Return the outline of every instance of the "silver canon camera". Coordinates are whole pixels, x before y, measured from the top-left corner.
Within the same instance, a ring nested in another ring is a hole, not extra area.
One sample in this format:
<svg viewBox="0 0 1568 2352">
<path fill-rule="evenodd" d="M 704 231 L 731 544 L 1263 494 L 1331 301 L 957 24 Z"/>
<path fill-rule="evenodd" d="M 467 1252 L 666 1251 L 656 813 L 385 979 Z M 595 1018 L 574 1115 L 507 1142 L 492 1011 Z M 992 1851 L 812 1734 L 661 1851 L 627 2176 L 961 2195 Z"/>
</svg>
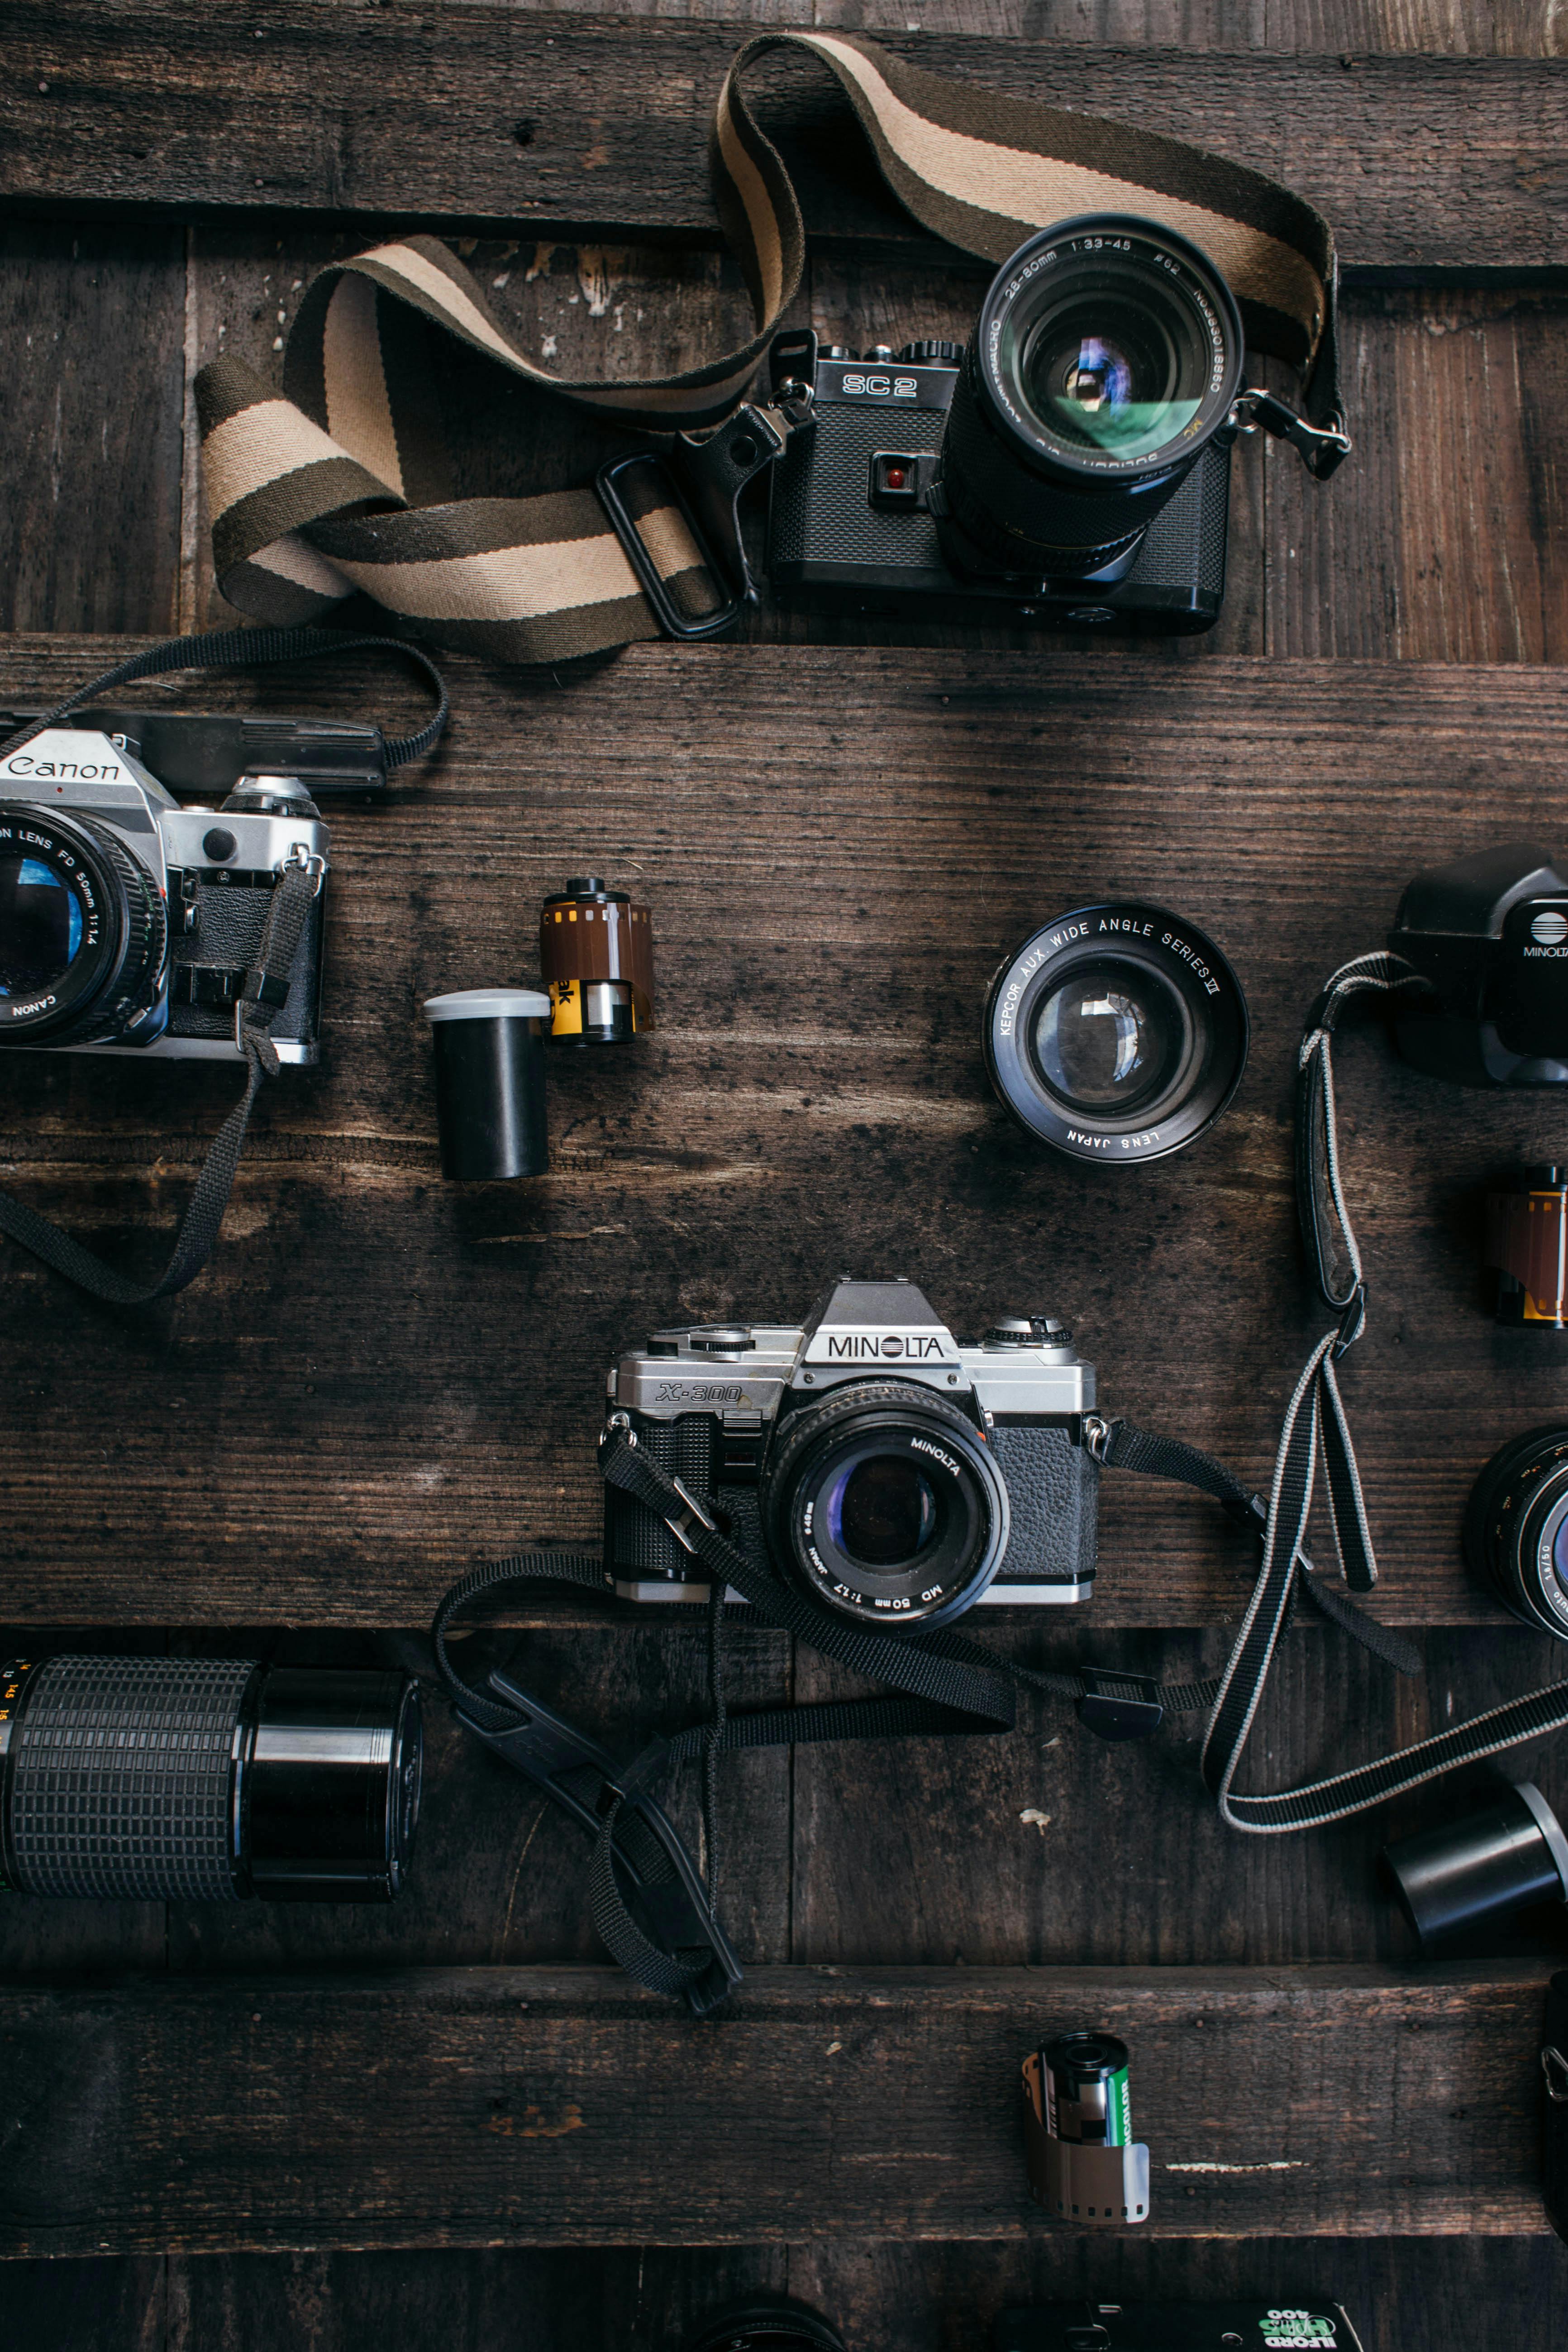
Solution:
<svg viewBox="0 0 1568 2352">
<path fill-rule="evenodd" d="M 268 1034 L 283 1063 L 313 1064 L 318 1056 L 322 929 L 329 833 L 305 784 L 297 775 L 243 773 L 219 807 L 181 806 L 120 738 L 65 726 L 46 729 L 0 761 L 0 1046 L 151 1054 L 174 1057 L 239 1058 L 240 992 L 261 942 L 273 891 L 285 868 L 300 865 L 315 878 L 314 898 L 289 973 L 269 979 L 279 996 Z"/>
<path fill-rule="evenodd" d="M 839 1615 L 884 1627 L 942 1625 L 980 1601 L 1024 1606 L 1077 1601 L 1093 1590 L 1098 1482 L 1094 1370 L 1073 1351 L 1070 1331 L 1048 1317 L 1002 1318 L 978 1345 L 961 1346 L 913 1283 L 844 1280 L 826 1291 L 804 1327 L 706 1326 L 657 1332 L 646 1350 L 626 1355 L 609 1379 L 610 1412 L 750 1558 L 764 1562 Z M 707 1577 L 668 1522 L 622 1491 L 607 1486 L 605 1558 L 622 1596 L 652 1602 L 707 1599 Z"/>
</svg>

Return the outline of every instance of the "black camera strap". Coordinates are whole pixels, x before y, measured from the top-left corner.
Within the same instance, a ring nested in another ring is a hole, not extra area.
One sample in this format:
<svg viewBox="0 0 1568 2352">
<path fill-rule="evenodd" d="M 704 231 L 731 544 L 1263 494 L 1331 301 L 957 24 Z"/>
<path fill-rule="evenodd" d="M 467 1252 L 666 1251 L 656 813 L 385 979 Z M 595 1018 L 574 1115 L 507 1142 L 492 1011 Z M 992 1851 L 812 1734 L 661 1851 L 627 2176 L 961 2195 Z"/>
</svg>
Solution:
<svg viewBox="0 0 1568 2352">
<path fill-rule="evenodd" d="M 960 249 L 1000 264 L 1033 232 L 1081 214 L 1117 211 L 1155 220 L 1205 249 L 1237 295 L 1249 344 L 1291 363 L 1303 377 L 1305 416 L 1261 389 L 1243 394 L 1237 413 L 1296 445 L 1313 475 L 1326 478 L 1349 448 L 1338 382 L 1336 253 L 1328 222 L 1276 181 L 1179 140 L 921 70 L 870 40 L 837 32 L 767 32 L 747 42 L 731 62 L 715 108 L 710 156 L 716 206 L 750 292 L 755 332 L 734 349 L 655 380 L 563 380 L 539 366 L 449 247 L 428 236 L 401 236 L 324 270 L 304 293 L 289 331 L 279 394 L 235 357 L 212 362 L 195 379 L 216 567 L 226 597 L 268 622 L 313 620 L 358 589 L 369 593 L 413 633 L 499 661 L 548 664 L 660 635 L 710 635 L 735 617 L 726 583 L 715 578 L 673 468 L 647 462 L 604 504 L 588 487 L 526 499 L 458 499 L 431 391 L 442 373 L 429 334 L 451 335 L 530 384 L 560 394 L 609 425 L 661 436 L 710 521 L 735 561 L 732 496 L 805 418 L 802 409 L 747 411 L 745 433 L 714 437 L 710 468 L 690 440 L 734 415 L 802 284 L 805 231 L 790 176 L 749 106 L 745 87 L 758 60 L 781 47 L 826 66 L 849 101 L 889 188 L 921 225 Z"/>
<path fill-rule="evenodd" d="M 1222 1687 L 1217 1678 L 1172 1685 L 1089 1665 L 1058 1672 L 1026 1668 L 952 1628 L 896 1637 L 834 1617 L 732 1544 L 704 1504 L 647 1456 L 625 1416 L 614 1416 L 598 1452 L 602 1477 L 668 1523 L 708 1578 L 709 1719 L 656 1741 L 623 1767 L 522 1688 L 509 1673 L 478 1686 L 457 1671 L 447 1639 L 452 1628 L 485 1602 L 533 1582 L 563 1583 L 611 1596 L 615 1580 L 601 1557 L 556 1550 L 518 1554 L 479 1569 L 443 1597 L 431 1629 L 437 1670 L 463 1723 L 595 1833 L 589 1898 L 595 1928 L 611 1955 L 649 1989 L 682 1996 L 698 2014 L 723 1998 L 740 1973 L 716 1917 L 719 1871 L 714 1781 L 719 1756 L 744 1748 L 854 1739 L 1004 1733 L 1014 1728 L 1020 1690 L 1073 1702 L 1085 1725 L 1110 1740 L 1146 1736 L 1169 1714 L 1212 1708 Z M 729 1616 L 788 1632 L 856 1675 L 886 1685 L 893 1695 L 730 1713 L 724 1689 L 722 1633 Z M 1109 1465 L 1179 1481 L 1211 1496 L 1237 1520 L 1261 1534 L 1266 1507 L 1213 1457 L 1182 1443 L 1117 1423 L 1101 1424 L 1097 1457 Z M 701 1761 L 706 1880 L 650 1796 L 652 1787 L 685 1763 Z M 1296 1563 L 1301 1591 L 1391 1664 L 1414 1664 L 1406 1646 L 1323 1582 L 1303 1558 Z M 650 1889 L 663 1906 L 650 1917 Z"/>
<path fill-rule="evenodd" d="M 1241 1631 L 1221 1677 L 1175 1686 L 1087 1666 L 1048 1673 L 1024 1667 L 951 1628 L 895 1637 L 834 1618 L 730 1541 L 709 1506 L 650 1459 L 626 1415 L 614 1414 L 599 1447 L 602 1477 L 666 1522 L 709 1580 L 710 1719 L 651 1745 L 623 1769 L 504 1676 L 480 1690 L 457 1673 L 445 1637 L 458 1620 L 508 1589 L 551 1580 L 611 1595 L 615 1580 L 601 1557 L 562 1552 L 522 1553 L 482 1568 L 446 1594 L 432 1626 L 438 1671 L 464 1722 L 595 1832 L 591 1883 L 594 1922 L 606 1948 L 638 1981 L 683 1997 L 699 2014 L 722 1999 L 740 1972 L 715 1917 L 718 1870 L 712 1781 L 719 1755 L 744 1748 L 854 1738 L 1005 1732 L 1013 1728 L 1021 1689 L 1074 1702 L 1081 1721 L 1108 1739 L 1146 1736 L 1169 1714 L 1210 1709 L 1201 1770 L 1230 1827 L 1265 1836 L 1317 1828 L 1365 1811 L 1452 1770 L 1568 1726 L 1568 1681 L 1529 1693 L 1401 1750 L 1279 1792 L 1242 1792 L 1235 1787 L 1281 1641 L 1303 1599 L 1398 1673 L 1419 1674 L 1422 1654 L 1402 1632 L 1378 1623 L 1351 1598 L 1376 1583 L 1375 1553 L 1336 1365 L 1365 1328 L 1367 1284 L 1343 1190 L 1333 1092 L 1332 1035 L 1347 1005 L 1429 985 L 1404 959 L 1378 951 L 1336 971 L 1310 1013 L 1300 1053 L 1297 1110 L 1298 1209 L 1320 1293 L 1339 1320 L 1312 1349 L 1286 1409 L 1268 1503 L 1201 1450 L 1119 1422 L 1091 1422 L 1085 1439 L 1102 1465 L 1183 1482 L 1208 1495 L 1262 1539 L 1262 1559 Z M 780 1628 L 894 1696 L 730 1714 L 723 1692 L 722 1634 L 728 1593 L 739 1595 L 750 1621 Z M 702 1761 L 706 1884 L 662 1812 L 649 1831 L 649 1788 L 682 1763 Z M 1320 1467 L 1344 1589 L 1317 1573 L 1302 1546 Z M 629 1889 L 653 1883 L 673 1892 L 658 1928 L 636 1910 Z"/>
<path fill-rule="evenodd" d="M 274 887 L 255 959 L 241 981 L 236 1012 L 236 1045 L 246 1064 L 246 1088 L 209 1148 L 163 1275 L 149 1285 L 132 1281 L 27 1206 L 0 1191 L 0 1230 L 91 1296 L 117 1307 L 142 1307 L 182 1289 L 201 1271 L 216 1243 L 258 1093 L 281 1066 L 269 1029 L 287 995 L 288 982 L 323 875 L 306 862 L 285 865 Z M 441 674 L 422 649 L 381 636 L 354 636 L 322 628 L 238 628 L 174 639 L 147 649 L 84 685 L 0 744 L 1 758 L 105 692 L 143 677 L 195 669 L 227 669 L 369 649 L 401 654 L 423 671 L 437 694 L 435 718 L 414 735 L 385 740 L 386 764 L 392 770 L 430 750 L 445 728 L 449 706 Z"/>
</svg>

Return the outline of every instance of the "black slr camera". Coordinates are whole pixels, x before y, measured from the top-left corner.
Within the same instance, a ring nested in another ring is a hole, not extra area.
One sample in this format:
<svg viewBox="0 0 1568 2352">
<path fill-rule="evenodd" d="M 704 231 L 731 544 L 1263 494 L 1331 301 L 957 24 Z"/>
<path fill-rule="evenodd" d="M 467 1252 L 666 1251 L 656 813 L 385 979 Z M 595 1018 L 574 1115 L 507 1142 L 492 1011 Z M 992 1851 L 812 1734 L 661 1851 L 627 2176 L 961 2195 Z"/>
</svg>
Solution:
<svg viewBox="0 0 1568 2352">
<path fill-rule="evenodd" d="M 1002 2314 L 995 2326 L 995 2352 L 1363 2352 L 1358 2336 L 1342 2305 L 1329 2301 L 1300 2307 L 1282 2301 L 1206 2304 L 1125 2305 L 1091 2302 L 1057 2305 Z"/>
<path fill-rule="evenodd" d="M 860 609 L 984 618 L 1195 634 L 1217 619 L 1225 588 L 1229 461 L 1244 357 L 1243 328 L 1231 290 L 1201 252 L 1182 236 L 1140 218 L 1111 215 L 1077 217 L 1031 237 L 997 273 L 968 347 L 934 340 L 856 354 L 804 332 L 775 338 L 771 362 L 774 396 L 808 387 L 811 423 L 795 433 L 773 476 L 768 561 L 773 588 Z"/>
<path fill-rule="evenodd" d="M 1070 1333 L 1048 1317 L 1016 1317 L 997 1322 L 981 1345 L 961 1347 L 913 1283 L 844 1281 L 829 1286 L 803 1328 L 700 1327 L 656 1333 L 646 1350 L 624 1356 L 609 1380 L 610 1404 L 653 1461 L 718 1517 L 737 1547 L 842 1617 L 890 1629 L 942 1625 L 980 1601 L 1020 1606 L 1076 1601 L 1093 1591 L 1098 1493 L 1094 1370 L 1073 1351 Z M 606 1489 L 605 1559 L 622 1597 L 650 1601 L 706 1601 L 704 1574 L 663 1518 L 616 1489 Z"/>
<path fill-rule="evenodd" d="M 243 1058 L 237 1038 L 240 990 L 261 941 L 272 893 L 284 868 L 300 865 L 315 878 L 314 898 L 269 1033 L 282 1063 L 312 1065 L 318 1057 L 323 900 L 330 836 L 304 780 L 296 773 L 241 773 L 219 808 L 181 805 L 138 757 L 128 738 L 83 726 L 56 726 L 38 733 L 0 762 L 0 1047 L 143 1054 L 183 1058 Z"/>
<path fill-rule="evenodd" d="M 1427 979 L 1429 990 L 1402 996 L 1394 1026 L 1401 1055 L 1426 1073 L 1478 1087 L 1568 1085 L 1568 885 L 1539 845 L 1506 844 L 1416 877 L 1404 893 L 1387 945 Z"/>
</svg>

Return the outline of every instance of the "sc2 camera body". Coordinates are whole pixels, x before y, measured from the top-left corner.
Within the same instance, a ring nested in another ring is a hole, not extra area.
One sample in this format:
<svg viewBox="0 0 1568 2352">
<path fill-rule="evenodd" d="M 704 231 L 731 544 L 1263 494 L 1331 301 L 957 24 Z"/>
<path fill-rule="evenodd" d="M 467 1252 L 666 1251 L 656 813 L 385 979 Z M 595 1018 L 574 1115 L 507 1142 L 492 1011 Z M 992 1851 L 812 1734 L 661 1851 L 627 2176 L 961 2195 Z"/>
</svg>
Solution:
<svg viewBox="0 0 1568 2352">
<path fill-rule="evenodd" d="M 315 895 L 289 973 L 268 976 L 280 996 L 269 1033 L 282 1063 L 306 1066 L 318 1060 L 323 908 L 330 835 L 306 786 L 296 775 L 241 775 L 219 809 L 183 806 L 121 742 L 102 732 L 60 726 L 42 731 L 0 762 L 0 1046 L 238 1060 L 238 993 L 262 940 L 272 893 L 285 867 L 300 864 L 316 877 Z"/>
<path fill-rule="evenodd" d="M 999 1320 L 981 1345 L 962 1348 L 913 1283 L 840 1281 L 826 1289 L 804 1327 L 700 1327 L 657 1332 L 647 1349 L 624 1356 L 609 1379 L 610 1402 L 652 1459 L 726 1526 L 731 1540 L 836 1614 L 887 1629 L 945 1624 L 978 1601 L 1013 1606 L 1071 1602 L 1089 1595 L 1094 1579 L 1099 1468 L 1085 1439 L 1093 1433 L 1094 1370 L 1073 1351 L 1070 1332 L 1047 1317 Z M 652 1602 L 707 1599 L 704 1573 L 663 1519 L 622 1492 L 606 1488 L 605 1559 L 622 1597 Z"/>
<path fill-rule="evenodd" d="M 931 340 L 856 354 L 798 331 L 775 338 L 771 361 L 773 387 L 809 387 L 811 424 L 795 434 L 773 474 L 768 567 L 775 590 L 872 610 L 1019 622 L 1195 634 L 1216 620 L 1224 597 L 1232 411 L 1241 383 L 1244 336 L 1230 289 L 1197 248 L 1174 233 L 1130 215 L 1092 215 L 1065 222 L 1028 240 L 998 271 L 968 345 Z"/>
</svg>

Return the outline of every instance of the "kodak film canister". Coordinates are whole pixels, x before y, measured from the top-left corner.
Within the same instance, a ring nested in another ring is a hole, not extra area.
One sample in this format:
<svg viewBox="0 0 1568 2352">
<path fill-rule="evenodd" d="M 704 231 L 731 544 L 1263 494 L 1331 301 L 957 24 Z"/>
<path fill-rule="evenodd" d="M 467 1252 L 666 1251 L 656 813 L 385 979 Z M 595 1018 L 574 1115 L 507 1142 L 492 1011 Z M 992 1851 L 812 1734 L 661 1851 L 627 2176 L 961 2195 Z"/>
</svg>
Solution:
<svg viewBox="0 0 1568 2352">
<path fill-rule="evenodd" d="M 551 1004 L 539 991 L 501 987 L 456 992 L 426 1000 L 423 1011 L 431 1026 L 435 1058 L 437 1121 L 443 1177 L 458 1181 L 507 1181 L 542 1174 L 547 1165 L 544 1034 Z"/>
<path fill-rule="evenodd" d="M 652 932 L 648 908 L 593 876 L 570 878 L 560 894 L 546 900 L 542 911 L 540 936 L 541 972 L 551 1001 L 551 1035 L 553 1042 L 577 1045 L 622 1042 L 654 1026 Z"/>
</svg>

